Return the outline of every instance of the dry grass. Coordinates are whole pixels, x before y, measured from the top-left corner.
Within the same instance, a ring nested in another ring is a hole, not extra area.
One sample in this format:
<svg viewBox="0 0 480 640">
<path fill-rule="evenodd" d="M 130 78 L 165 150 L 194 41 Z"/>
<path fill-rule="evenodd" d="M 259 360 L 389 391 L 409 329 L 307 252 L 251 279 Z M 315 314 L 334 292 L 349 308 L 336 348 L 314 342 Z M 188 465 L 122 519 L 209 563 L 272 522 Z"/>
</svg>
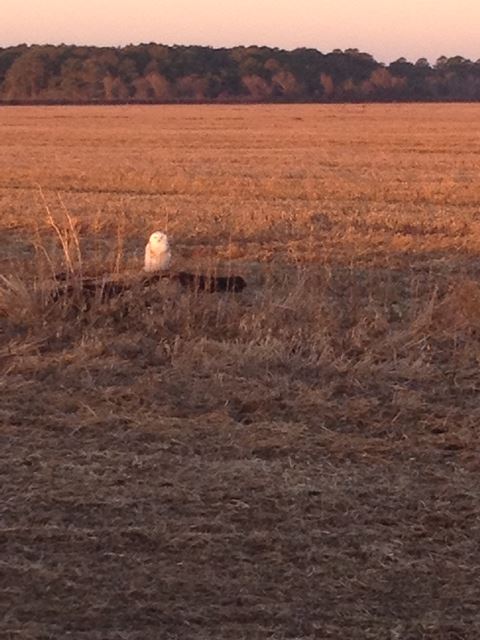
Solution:
<svg viewBox="0 0 480 640">
<path fill-rule="evenodd" d="M 0 109 L 0 413 L 2 445 L 1 548 L 2 634 L 7 638 L 155 639 L 160 638 L 266 638 L 477 639 L 480 633 L 479 488 L 480 235 L 478 105 L 374 106 L 7 108 Z M 85 307 L 79 298 L 52 304 L 47 295 L 54 271 L 113 275 L 135 281 L 147 236 L 157 227 L 169 231 L 177 267 L 243 275 L 250 284 L 241 295 L 195 295 L 165 281 L 156 291 L 135 289 L 119 300 Z"/>
</svg>

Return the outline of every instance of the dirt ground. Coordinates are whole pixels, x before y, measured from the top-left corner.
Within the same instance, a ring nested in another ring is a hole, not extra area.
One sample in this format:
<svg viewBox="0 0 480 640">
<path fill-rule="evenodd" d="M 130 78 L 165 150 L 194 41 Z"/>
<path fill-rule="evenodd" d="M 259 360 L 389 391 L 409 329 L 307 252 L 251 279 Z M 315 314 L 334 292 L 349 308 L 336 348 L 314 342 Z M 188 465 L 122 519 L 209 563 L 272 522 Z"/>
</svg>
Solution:
<svg viewBox="0 0 480 640">
<path fill-rule="evenodd" d="M 480 635 L 480 373 L 480 105 L 327 106 L 0 108 L 0 605 L 0 636 L 9 640 L 275 639 L 476 640 Z M 201 294 L 166 281 L 153 291 L 137 288 L 110 303 L 48 300 L 53 273 L 71 265 L 84 273 L 138 280 L 146 238 L 156 227 L 169 232 L 176 267 L 243 275 L 249 286 L 240 294 Z"/>
</svg>

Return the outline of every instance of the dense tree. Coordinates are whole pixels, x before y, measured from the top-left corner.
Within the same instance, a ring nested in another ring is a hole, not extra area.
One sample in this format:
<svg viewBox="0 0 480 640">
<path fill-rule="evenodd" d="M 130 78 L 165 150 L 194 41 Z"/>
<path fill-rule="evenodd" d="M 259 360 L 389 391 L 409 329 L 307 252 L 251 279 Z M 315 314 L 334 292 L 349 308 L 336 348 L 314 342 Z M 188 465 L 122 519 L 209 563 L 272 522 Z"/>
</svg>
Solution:
<svg viewBox="0 0 480 640">
<path fill-rule="evenodd" d="M 76 103 L 121 102 L 202 102 L 221 101 L 244 102 L 292 102 L 365 101 L 480 100 L 480 60 L 473 62 L 461 56 L 439 57 L 433 66 L 423 57 L 413 63 L 402 57 L 387 66 L 376 61 L 372 56 L 357 49 L 335 50 L 326 54 L 314 49 L 300 48 L 290 51 L 274 48 L 254 46 L 240 46 L 229 49 L 197 46 L 169 46 L 153 43 L 119 47 L 102 47 L 34 45 L 0 48 L 0 101 L 18 103 L 72 102 Z"/>
</svg>

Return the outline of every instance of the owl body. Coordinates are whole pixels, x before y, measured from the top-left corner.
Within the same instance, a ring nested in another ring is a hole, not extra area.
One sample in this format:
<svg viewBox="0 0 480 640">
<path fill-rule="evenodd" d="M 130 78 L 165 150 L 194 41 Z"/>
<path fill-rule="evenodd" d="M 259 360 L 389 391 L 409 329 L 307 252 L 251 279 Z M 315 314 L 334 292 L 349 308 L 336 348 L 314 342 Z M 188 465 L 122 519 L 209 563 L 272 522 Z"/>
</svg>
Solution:
<svg viewBox="0 0 480 640">
<path fill-rule="evenodd" d="M 145 249 L 145 257 L 144 270 L 149 273 L 158 271 L 165 270 L 169 267 L 171 260 L 171 252 L 167 236 L 163 233 L 158 231 L 151 235 Z"/>
</svg>

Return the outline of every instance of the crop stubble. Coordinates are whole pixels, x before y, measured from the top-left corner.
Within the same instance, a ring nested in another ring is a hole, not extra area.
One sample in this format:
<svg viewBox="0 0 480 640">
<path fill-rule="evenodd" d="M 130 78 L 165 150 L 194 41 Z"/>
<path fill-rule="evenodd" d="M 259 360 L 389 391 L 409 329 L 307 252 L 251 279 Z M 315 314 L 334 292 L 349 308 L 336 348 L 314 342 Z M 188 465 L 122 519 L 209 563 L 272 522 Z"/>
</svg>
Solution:
<svg viewBox="0 0 480 640">
<path fill-rule="evenodd" d="M 480 324 L 480 134 L 478 105 L 235 106 L 6 108 L 0 109 L 0 274 L 1 441 L 2 632 L 9 638 L 401 638 L 478 638 L 480 631 L 478 460 Z M 81 270 L 135 279 L 149 232 L 165 228 L 171 238 L 177 267 L 240 273 L 250 284 L 242 295 L 203 295 L 179 291 L 173 283 L 85 311 L 45 301 L 40 292 L 54 269 L 65 269 L 52 221 L 81 244 Z"/>
</svg>

